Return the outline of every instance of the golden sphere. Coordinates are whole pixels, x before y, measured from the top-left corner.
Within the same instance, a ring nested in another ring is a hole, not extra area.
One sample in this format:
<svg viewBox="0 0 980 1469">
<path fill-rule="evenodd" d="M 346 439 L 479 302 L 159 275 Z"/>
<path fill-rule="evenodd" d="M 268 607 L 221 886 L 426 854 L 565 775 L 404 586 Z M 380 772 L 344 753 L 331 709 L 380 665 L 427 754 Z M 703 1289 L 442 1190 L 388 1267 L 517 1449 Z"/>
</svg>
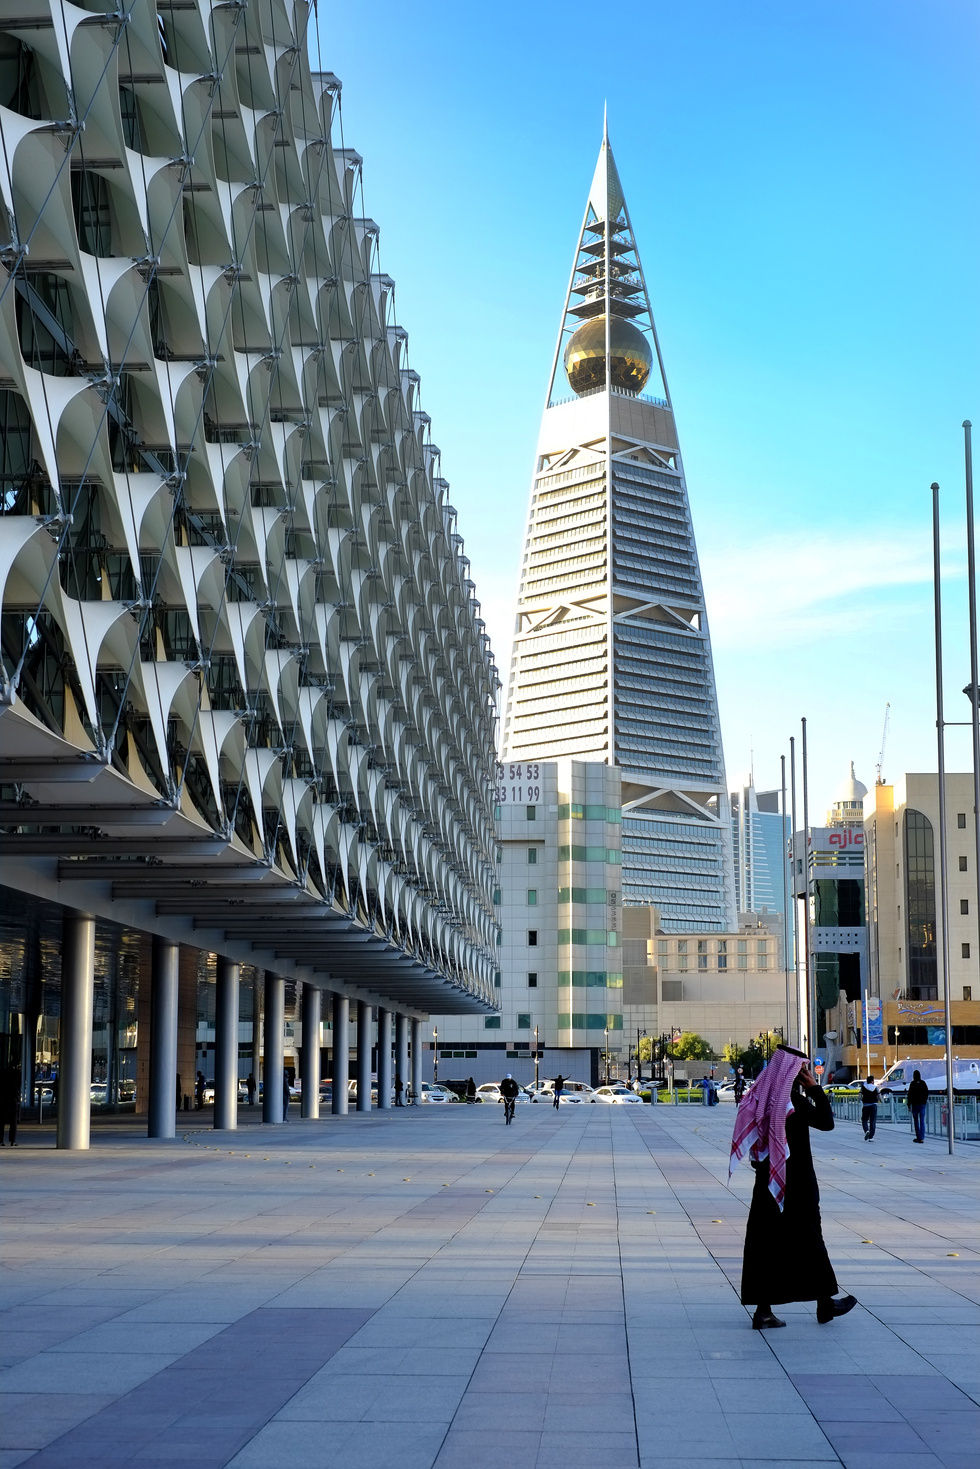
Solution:
<svg viewBox="0 0 980 1469">
<path fill-rule="evenodd" d="M 650 375 L 653 358 L 648 341 L 639 329 L 623 318 L 613 315 L 610 319 L 610 361 L 612 386 L 632 392 L 641 392 Z M 568 380 L 575 394 L 605 386 L 606 317 L 600 316 L 586 322 L 576 330 L 565 350 L 563 361 Z"/>
</svg>

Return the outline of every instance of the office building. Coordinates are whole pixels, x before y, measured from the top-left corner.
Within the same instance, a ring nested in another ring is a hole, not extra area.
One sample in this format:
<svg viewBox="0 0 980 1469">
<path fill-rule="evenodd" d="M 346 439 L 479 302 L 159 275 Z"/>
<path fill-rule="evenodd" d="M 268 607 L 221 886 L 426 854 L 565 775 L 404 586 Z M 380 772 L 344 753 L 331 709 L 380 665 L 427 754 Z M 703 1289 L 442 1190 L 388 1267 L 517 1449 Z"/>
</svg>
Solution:
<svg viewBox="0 0 980 1469">
<path fill-rule="evenodd" d="M 336 141 L 340 81 L 310 68 L 315 10 L 184 0 L 116 15 L 9 11 L 0 41 L 0 376 L 2 625 L 0 883 L 4 897 L 2 995 L 7 1053 L 23 1067 L 25 1101 L 32 1099 L 39 1033 L 59 1074 L 59 1142 L 87 1146 L 93 1024 L 104 1043 L 109 1094 L 145 1043 L 150 1132 L 172 1135 L 175 1072 L 195 1066 L 195 985 L 214 972 L 214 1065 L 221 1125 L 234 1125 L 234 1085 L 243 1065 L 239 999 L 242 965 L 262 989 L 267 1102 L 282 1076 L 286 985 L 294 986 L 306 1038 L 320 1035 L 320 994 L 331 995 L 335 1066 L 347 1077 L 348 1005 L 357 1003 L 359 1067 L 390 1064 L 392 1013 L 403 1074 L 409 1022 L 416 1028 L 412 1077 L 420 1078 L 421 1016 L 431 1011 L 489 1014 L 495 1005 L 495 671 L 455 513 L 394 306 L 393 280 L 378 267 L 378 224 L 362 215 L 361 156 Z M 306 1044 L 304 1105 L 315 1109 L 320 1046 Z"/>
<path fill-rule="evenodd" d="M 756 911 L 781 915 L 789 892 L 788 863 L 789 821 L 780 816 L 781 793 L 777 790 L 757 792 L 751 775 L 749 782 L 730 794 L 735 892 L 739 912 Z"/>
<path fill-rule="evenodd" d="M 626 905 L 656 905 L 665 930 L 729 931 L 736 920 L 728 797 L 705 603 L 677 430 L 643 271 L 612 149 L 605 137 L 591 187 L 563 312 L 537 450 L 517 605 L 514 648 L 503 735 L 504 762 L 591 760 L 620 768 L 622 779 L 622 895 Z"/>
<path fill-rule="evenodd" d="M 600 1074 L 606 1049 L 614 1062 L 625 1056 L 623 1009 L 623 932 L 630 910 L 622 910 L 621 871 L 622 808 L 619 770 L 609 765 L 568 759 L 548 762 L 505 762 L 501 765 L 497 796 L 498 887 L 495 893 L 501 936 L 496 986 L 499 1014 L 434 1018 L 438 1034 L 430 1042 L 441 1079 L 498 1080 L 509 1069 L 522 1083 L 534 1079 L 534 1049 L 538 1050 L 540 1076 L 563 1075 L 594 1083 Z"/>
<path fill-rule="evenodd" d="M 853 1029 L 876 1069 L 908 1056 L 919 1060 L 943 1055 L 946 1039 L 942 956 L 943 926 L 939 866 L 939 799 L 936 773 L 907 773 L 896 783 L 875 785 L 864 800 L 864 830 L 868 901 L 870 991 L 867 1041 L 860 1033 L 861 1010 L 853 1016 Z M 980 958 L 973 774 L 952 772 L 946 775 L 946 820 L 949 934 L 947 942 L 954 1049 L 962 1055 L 980 1056 Z"/>
</svg>

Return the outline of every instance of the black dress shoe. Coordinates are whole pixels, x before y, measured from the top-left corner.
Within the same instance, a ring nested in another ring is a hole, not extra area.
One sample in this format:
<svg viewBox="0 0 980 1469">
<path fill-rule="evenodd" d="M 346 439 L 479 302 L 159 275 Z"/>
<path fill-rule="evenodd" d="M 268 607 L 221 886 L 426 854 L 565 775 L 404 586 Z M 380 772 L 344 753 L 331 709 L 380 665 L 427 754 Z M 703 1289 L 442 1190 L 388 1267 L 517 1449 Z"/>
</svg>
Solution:
<svg viewBox="0 0 980 1469">
<path fill-rule="evenodd" d="M 817 1321 L 821 1324 L 827 1324 L 836 1317 L 845 1315 L 856 1306 L 858 1300 L 852 1295 L 847 1295 L 839 1300 L 832 1299 L 827 1302 L 818 1302 L 817 1313 Z"/>
<path fill-rule="evenodd" d="M 753 1317 L 752 1324 L 752 1328 L 756 1330 L 784 1327 L 787 1323 L 774 1315 L 771 1311 L 761 1315 L 757 1312 Z"/>
</svg>

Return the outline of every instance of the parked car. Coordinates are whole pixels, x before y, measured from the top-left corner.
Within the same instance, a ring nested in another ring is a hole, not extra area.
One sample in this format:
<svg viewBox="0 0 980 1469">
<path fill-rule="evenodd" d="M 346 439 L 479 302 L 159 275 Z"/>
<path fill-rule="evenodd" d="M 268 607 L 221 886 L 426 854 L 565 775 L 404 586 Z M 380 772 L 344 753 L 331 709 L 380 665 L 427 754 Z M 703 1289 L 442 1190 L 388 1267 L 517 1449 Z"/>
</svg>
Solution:
<svg viewBox="0 0 980 1469">
<path fill-rule="evenodd" d="M 486 1083 L 477 1087 L 476 1100 L 481 1103 L 502 1103 L 504 1099 L 500 1093 L 500 1083 Z M 532 1100 L 527 1090 L 521 1087 L 515 1100 L 517 1104 L 527 1104 Z"/>
<path fill-rule="evenodd" d="M 642 1098 L 636 1093 L 624 1085 L 616 1084 L 597 1088 L 593 1099 L 598 1103 L 604 1103 L 614 1105 L 627 1105 L 636 1104 L 643 1105 Z"/>
<path fill-rule="evenodd" d="M 460 1099 L 449 1087 L 436 1083 L 422 1082 L 419 1100 L 423 1104 L 427 1103 L 438 1104 L 458 1103 Z"/>
<path fill-rule="evenodd" d="M 559 1106 L 578 1105 L 595 1102 L 595 1096 L 591 1088 L 582 1083 L 575 1083 L 569 1082 L 564 1084 L 562 1092 L 559 1098 Z M 540 1084 L 538 1090 L 531 1094 L 531 1102 L 553 1105 L 554 1101 L 554 1085 L 551 1081 Z"/>
</svg>

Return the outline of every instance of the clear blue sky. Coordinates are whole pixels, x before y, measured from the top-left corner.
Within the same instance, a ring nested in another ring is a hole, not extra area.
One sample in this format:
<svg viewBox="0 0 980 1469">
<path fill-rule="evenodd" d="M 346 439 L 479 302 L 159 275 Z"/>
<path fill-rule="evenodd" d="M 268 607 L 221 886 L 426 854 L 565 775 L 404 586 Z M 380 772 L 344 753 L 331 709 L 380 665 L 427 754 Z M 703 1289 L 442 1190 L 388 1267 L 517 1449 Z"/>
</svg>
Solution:
<svg viewBox="0 0 980 1469">
<path fill-rule="evenodd" d="M 893 707 L 885 776 L 935 767 L 929 482 L 944 485 L 949 718 L 967 717 L 961 420 L 980 421 L 978 272 L 980 127 L 980 7 L 971 0 L 687 0 L 610 9 L 581 1 L 487 5 L 375 3 L 321 9 L 322 64 L 343 78 L 343 138 L 365 156 L 365 211 L 381 224 L 382 266 L 398 281 L 397 300 L 498 657 L 506 664 L 530 473 L 560 310 L 608 102 L 612 143 L 636 230 L 674 398 L 711 619 L 729 777 L 747 769 L 752 748 L 759 787 L 777 782 L 779 755 L 804 713 L 810 722 L 813 800 L 819 818 L 851 759 L 871 785 L 886 699 Z M 950 767 L 969 769 L 968 732 L 950 732 Z"/>
</svg>

